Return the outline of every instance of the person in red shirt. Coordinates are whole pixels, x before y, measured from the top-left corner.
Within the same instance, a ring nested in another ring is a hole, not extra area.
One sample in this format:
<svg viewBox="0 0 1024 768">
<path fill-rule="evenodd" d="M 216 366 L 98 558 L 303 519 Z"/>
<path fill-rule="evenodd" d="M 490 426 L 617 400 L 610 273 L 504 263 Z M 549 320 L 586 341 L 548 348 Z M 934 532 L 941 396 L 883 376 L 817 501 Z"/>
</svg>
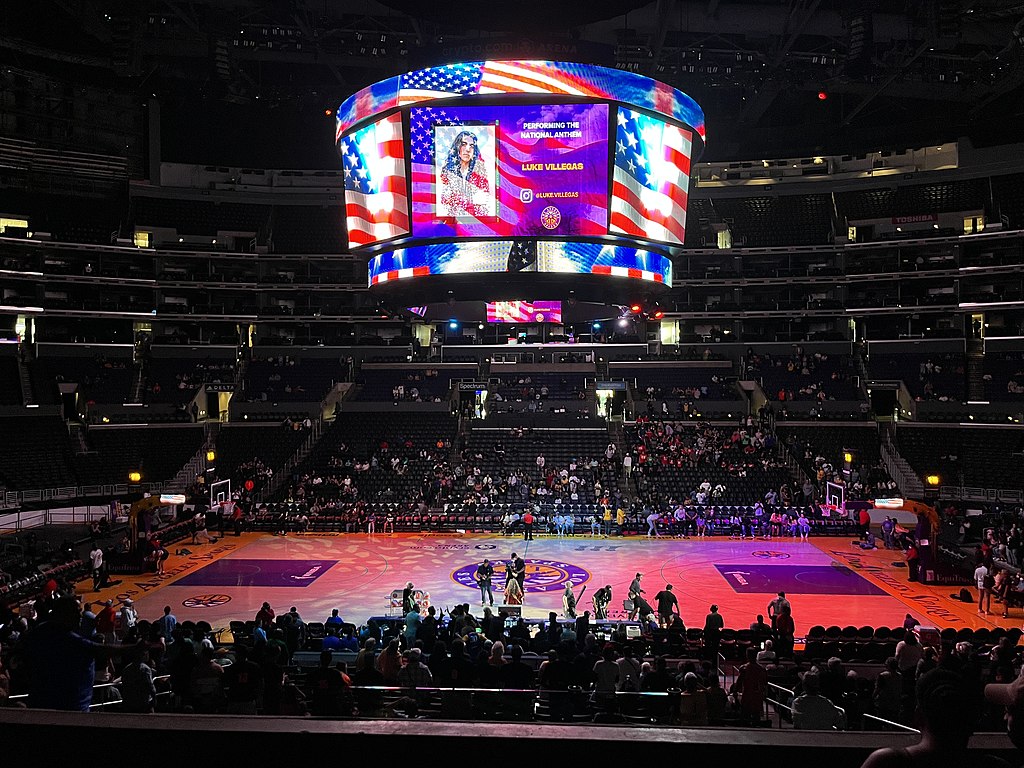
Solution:
<svg viewBox="0 0 1024 768">
<path fill-rule="evenodd" d="M 871 522 L 871 518 L 868 509 L 865 508 L 860 510 L 859 517 L 859 524 L 861 529 L 860 536 L 862 539 L 866 538 Z"/>
<path fill-rule="evenodd" d="M 257 613 L 255 617 L 256 624 L 266 630 L 272 629 L 275 623 L 276 615 L 269 602 L 264 602 L 261 608 Z"/>
<path fill-rule="evenodd" d="M 915 541 L 911 541 L 906 551 L 905 556 L 908 568 L 908 581 L 914 582 L 918 581 L 918 573 L 919 555 Z"/>
<path fill-rule="evenodd" d="M 97 614 L 96 619 L 96 632 L 103 635 L 107 643 L 112 643 L 116 642 L 115 636 L 115 630 L 117 614 L 113 606 L 113 600 L 109 599 L 104 602 L 103 607 Z"/>
<path fill-rule="evenodd" d="M 535 518 L 531 511 L 527 510 L 523 516 L 522 520 L 524 525 L 524 540 L 529 541 L 533 540 L 533 526 Z"/>
<path fill-rule="evenodd" d="M 750 721 L 759 722 L 764 718 L 765 700 L 768 689 L 768 677 L 767 670 L 756 661 L 757 649 L 751 647 L 746 650 L 747 663 L 740 667 L 739 673 L 731 691 L 739 697 L 740 710 L 743 716 Z"/>
</svg>

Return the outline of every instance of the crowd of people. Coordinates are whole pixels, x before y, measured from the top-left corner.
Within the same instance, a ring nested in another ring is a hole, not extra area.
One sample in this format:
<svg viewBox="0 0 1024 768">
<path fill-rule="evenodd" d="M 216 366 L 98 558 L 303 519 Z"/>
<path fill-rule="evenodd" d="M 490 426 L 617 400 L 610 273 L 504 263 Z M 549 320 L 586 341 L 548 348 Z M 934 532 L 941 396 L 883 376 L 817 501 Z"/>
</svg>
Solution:
<svg viewBox="0 0 1024 768">
<path fill-rule="evenodd" d="M 762 379 L 768 397 L 779 402 L 810 400 L 821 402 L 837 399 L 836 390 L 843 383 L 851 380 L 850 361 L 833 361 L 827 353 L 821 352 L 808 353 L 799 345 L 794 345 L 792 355 L 772 355 L 766 352 L 755 353 L 751 348 L 747 350 L 743 363 L 746 372 Z M 777 391 L 771 391 L 766 379 L 785 382 Z"/>
<path fill-rule="evenodd" d="M 769 713 L 768 700 L 776 701 L 775 712 L 796 728 L 812 730 L 878 729 L 880 721 L 924 725 L 922 747 L 928 749 L 936 723 L 957 726 L 943 737 L 962 752 L 958 739 L 978 728 L 1000 729 L 1005 707 L 1014 712 L 1021 704 L 1020 653 L 1008 635 L 984 656 L 968 642 L 926 646 L 916 635 L 916 622 L 908 613 L 903 638 L 872 680 L 837 658 L 813 659 L 794 653 L 792 603 L 780 592 L 748 628 L 752 639 L 740 664 L 725 663 L 720 653 L 725 620 L 715 605 L 710 606 L 695 654 L 671 653 L 688 642 L 670 583 L 649 604 L 638 573 L 628 592 L 650 613 L 641 617 L 642 635 L 631 637 L 626 622 L 602 623 L 586 611 L 531 624 L 489 604 L 482 586 L 479 614 L 468 603 L 422 612 L 411 581 L 404 592 L 402 621 L 346 622 L 335 608 L 323 621 L 317 664 L 296 663 L 314 634 L 296 608 L 278 613 L 266 600 L 255 613 L 249 636 L 223 644 L 206 623 L 180 620 L 168 605 L 159 616 L 143 619 L 131 601 L 92 603 L 75 594 L 74 585 L 54 585 L 34 603 L 31 615 L 5 615 L 0 622 L 0 705 L 85 711 L 99 704 L 134 713 L 173 712 L 346 717 L 417 716 L 428 707 L 455 719 L 533 718 L 537 696 L 543 696 L 553 721 L 625 722 L 630 716 L 642 716 L 647 723 L 689 726 L 762 724 Z"/>
</svg>

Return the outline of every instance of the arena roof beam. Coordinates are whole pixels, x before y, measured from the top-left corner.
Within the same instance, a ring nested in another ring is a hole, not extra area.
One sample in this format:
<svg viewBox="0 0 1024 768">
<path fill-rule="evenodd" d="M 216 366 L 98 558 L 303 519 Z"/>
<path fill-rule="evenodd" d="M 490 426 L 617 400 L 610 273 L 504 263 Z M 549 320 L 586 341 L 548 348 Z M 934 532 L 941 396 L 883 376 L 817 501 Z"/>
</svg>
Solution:
<svg viewBox="0 0 1024 768">
<path fill-rule="evenodd" d="M 908 59 L 898 66 L 882 84 L 860 102 L 842 122 L 842 126 L 849 126 L 857 115 L 877 97 L 887 90 L 903 73 L 911 64 L 932 47 L 933 41 L 926 39 Z"/>
<path fill-rule="evenodd" d="M 163 0 L 163 4 L 189 28 L 195 33 L 204 37 L 206 36 L 208 31 L 202 29 L 199 24 L 198 20 L 191 14 L 183 10 L 175 0 Z"/>
</svg>

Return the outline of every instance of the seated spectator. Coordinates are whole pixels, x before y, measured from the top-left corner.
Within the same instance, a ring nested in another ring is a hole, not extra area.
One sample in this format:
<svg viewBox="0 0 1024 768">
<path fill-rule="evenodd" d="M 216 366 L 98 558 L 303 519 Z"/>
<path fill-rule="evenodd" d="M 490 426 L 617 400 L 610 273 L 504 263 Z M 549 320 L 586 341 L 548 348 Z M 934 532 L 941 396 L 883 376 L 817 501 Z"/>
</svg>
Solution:
<svg viewBox="0 0 1024 768">
<path fill-rule="evenodd" d="M 816 668 L 803 675 L 803 693 L 795 698 L 792 705 L 792 711 L 794 728 L 814 730 L 845 730 L 846 719 L 845 712 L 831 701 L 820 693 L 820 678 Z"/>
<path fill-rule="evenodd" d="M 679 721 L 681 726 L 703 726 L 709 724 L 709 704 L 706 690 L 700 684 L 698 676 L 693 672 L 687 672 L 683 679 L 683 689 L 680 695 L 680 702 Z"/>
<path fill-rule="evenodd" d="M 759 664 L 763 665 L 774 664 L 778 658 L 773 648 L 773 641 L 769 639 L 764 641 L 764 648 L 757 653 L 756 660 Z"/>
<path fill-rule="evenodd" d="M 862 768 L 902 768 L 914 766 L 1009 766 L 1007 762 L 988 754 L 969 753 L 968 743 L 978 720 L 973 692 L 961 676 L 946 669 L 936 669 L 926 674 L 917 682 L 916 691 L 917 710 L 920 720 L 921 738 L 919 742 L 908 747 L 888 747 L 874 751 L 862 764 Z M 994 703 L 1008 704 L 1017 698 L 1009 694 L 1010 686 L 989 686 L 985 696 Z"/>
</svg>

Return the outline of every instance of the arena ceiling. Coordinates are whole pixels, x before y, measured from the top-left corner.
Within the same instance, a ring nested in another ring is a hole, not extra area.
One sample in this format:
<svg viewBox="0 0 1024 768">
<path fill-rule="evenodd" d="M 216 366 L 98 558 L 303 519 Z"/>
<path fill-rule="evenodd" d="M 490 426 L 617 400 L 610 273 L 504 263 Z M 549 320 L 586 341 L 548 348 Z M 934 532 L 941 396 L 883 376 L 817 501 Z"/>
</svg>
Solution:
<svg viewBox="0 0 1024 768">
<path fill-rule="evenodd" d="M 1024 121 L 1024 3 L 987 0 L 654 0 L 518 1 L 360 0 L 39 0 L 6 8 L 0 38 L 0 55 L 7 66 L 46 68 L 64 77 L 128 89 L 141 98 L 158 97 L 165 106 L 168 148 L 173 153 L 178 134 L 192 152 L 201 152 L 202 139 L 238 118 L 249 129 L 232 144 L 257 153 L 284 130 L 298 130 L 318 114 L 322 133 L 324 112 L 367 83 L 407 70 L 451 61 L 487 58 L 548 58 L 586 61 L 631 70 L 660 79 L 691 94 L 706 110 L 709 139 L 706 159 L 722 160 L 827 153 L 856 153 L 879 148 L 919 145 L 966 136 L 979 145 L 1019 140 Z M 252 163 L 285 165 L 254 156 Z"/>
</svg>

